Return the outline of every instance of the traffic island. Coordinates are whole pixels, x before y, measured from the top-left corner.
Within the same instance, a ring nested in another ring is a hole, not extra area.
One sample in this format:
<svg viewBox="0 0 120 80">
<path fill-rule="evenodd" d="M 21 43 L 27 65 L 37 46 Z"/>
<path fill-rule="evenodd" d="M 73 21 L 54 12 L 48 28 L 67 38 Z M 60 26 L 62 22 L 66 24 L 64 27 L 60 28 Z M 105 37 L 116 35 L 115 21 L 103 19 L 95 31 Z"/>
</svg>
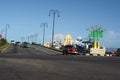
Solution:
<svg viewBox="0 0 120 80">
<path fill-rule="evenodd" d="M 106 49 L 104 47 L 102 48 L 90 48 L 90 54 L 94 56 L 105 56 Z"/>
</svg>

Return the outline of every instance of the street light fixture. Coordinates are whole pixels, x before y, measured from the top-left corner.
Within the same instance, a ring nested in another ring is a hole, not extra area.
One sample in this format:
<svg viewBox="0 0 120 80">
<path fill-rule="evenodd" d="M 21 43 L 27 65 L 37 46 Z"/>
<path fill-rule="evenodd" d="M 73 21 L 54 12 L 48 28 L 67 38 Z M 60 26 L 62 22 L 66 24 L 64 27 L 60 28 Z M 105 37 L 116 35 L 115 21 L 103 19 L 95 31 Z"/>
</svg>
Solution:
<svg viewBox="0 0 120 80">
<path fill-rule="evenodd" d="M 55 20 L 55 16 L 56 14 L 59 18 L 60 16 L 60 12 L 57 10 L 53 10 L 52 8 L 49 12 L 49 16 L 53 15 L 53 23 L 52 36 L 52 48 L 53 46 L 54 34 L 54 30 Z"/>
<path fill-rule="evenodd" d="M 45 33 L 45 27 L 48 27 L 48 24 L 46 23 L 41 23 L 41 26 L 39 27 L 43 27 L 43 45 L 44 47 L 44 43 Z"/>
</svg>

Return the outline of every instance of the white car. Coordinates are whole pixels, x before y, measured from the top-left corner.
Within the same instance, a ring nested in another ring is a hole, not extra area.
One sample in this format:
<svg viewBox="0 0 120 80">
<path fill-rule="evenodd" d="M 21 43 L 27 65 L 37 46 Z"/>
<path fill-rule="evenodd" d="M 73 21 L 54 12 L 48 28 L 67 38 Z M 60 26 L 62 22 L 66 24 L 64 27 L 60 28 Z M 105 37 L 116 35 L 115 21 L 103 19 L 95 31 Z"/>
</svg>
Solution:
<svg viewBox="0 0 120 80">
<path fill-rule="evenodd" d="M 61 48 L 57 45 L 55 45 L 54 48 L 59 50 Z"/>
</svg>

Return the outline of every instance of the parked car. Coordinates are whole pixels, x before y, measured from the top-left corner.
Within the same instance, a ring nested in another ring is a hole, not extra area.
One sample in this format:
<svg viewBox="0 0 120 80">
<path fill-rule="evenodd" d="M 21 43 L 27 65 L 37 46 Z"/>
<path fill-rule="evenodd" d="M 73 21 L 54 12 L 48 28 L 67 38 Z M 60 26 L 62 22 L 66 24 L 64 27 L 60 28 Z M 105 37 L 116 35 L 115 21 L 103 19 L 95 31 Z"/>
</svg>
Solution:
<svg viewBox="0 0 120 80">
<path fill-rule="evenodd" d="M 120 56 L 120 48 L 118 48 L 116 52 L 116 56 Z"/>
<path fill-rule="evenodd" d="M 82 46 L 76 45 L 77 50 L 80 54 L 84 55 L 90 53 L 90 50 L 85 48 L 86 47 Z"/>
<path fill-rule="evenodd" d="M 59 50 L 61 48 L 57 45 L 54 45 L 54 48 Z"/>
<path fill-rule="evenodd" d="M 21 45 L 21 47 L 25 48 L 29 48 L 30 46 L 31 45 L 27 42 L 23 42 Z"/>
<path fill-rule="evenodd" d="M 11 44 L 14 45 L 15 43 L 15 41 L 13 40 L 11 40 Z"/>
<path fill-rule="evenodd" d="M 20 46 L 21 44 L 21 42 L 17 42 L 16 41 L 15 46 Z"/>
<path fill-rule="evenodd" d="M 78 53 L 76 48 L 72 45 L 67 45 L 62 48 L 63 55 L 72 54 L 70 55 L 74 54 L 77 54 Z"/>
</svg>

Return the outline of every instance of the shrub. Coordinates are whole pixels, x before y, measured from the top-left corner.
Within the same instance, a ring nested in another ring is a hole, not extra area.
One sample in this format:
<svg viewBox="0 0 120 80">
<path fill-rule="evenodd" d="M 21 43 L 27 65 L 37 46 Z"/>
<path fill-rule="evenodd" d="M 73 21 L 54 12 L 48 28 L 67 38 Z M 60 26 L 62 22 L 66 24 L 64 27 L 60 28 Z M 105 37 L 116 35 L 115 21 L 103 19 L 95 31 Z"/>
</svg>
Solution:
<svg viewBox="0 0 120 80">
<path fill-rule="evenodd" d="M 32 41 L 32 45 L 35 45 L 37 43 L 33 42 Z"/>
<path fill-rule="evenodd" d="M 0 40 L 0 46 L 2 46 L 6 44 L 7 42 L 7 40 L 3 38 Z"/>
</svg>

